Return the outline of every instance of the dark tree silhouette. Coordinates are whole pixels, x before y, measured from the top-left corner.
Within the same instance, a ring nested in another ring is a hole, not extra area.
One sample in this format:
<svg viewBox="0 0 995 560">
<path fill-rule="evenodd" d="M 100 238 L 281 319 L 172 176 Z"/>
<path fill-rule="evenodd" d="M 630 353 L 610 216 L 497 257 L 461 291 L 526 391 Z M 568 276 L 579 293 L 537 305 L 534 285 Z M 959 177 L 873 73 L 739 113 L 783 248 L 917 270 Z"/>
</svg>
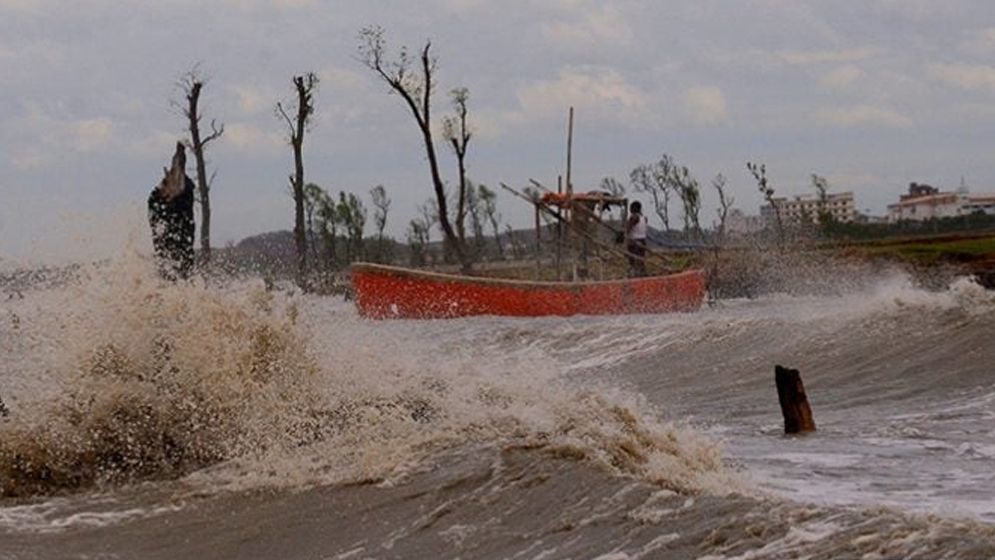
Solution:
<svg viewBox="0 0 995 560">
<path fill-rule="evenodd" d="M 465 222 L 468 210 L 468 197 L 473 195 L 468 192 L 465 161 L 468 145 L 472 135 L 467 126 L 467 122 L 469 91 L 465 88 L 452 89 L 451 96 L 455 115 L 444 118 L 443 123 L 443 136 L 449 143 L 457 159 L 458 169 L 458 181 L 456 219 L 456 231 L 461 244 L 466 248 L 466 231 Z"/>
<path fill-rule="evenodd" d="M 733 198 L 727 195 L 725 189 L 727 184 L 727 180 L 723 174 L 719 173 L 712 179 L 712 186 L 716 189 L 719 199 L 719 206 L 716 211 L 718 219 L 717 230 L 717 240 L 718 244 L 724 243 L 728 214 L 734 202 Z"/>
<path fill-rule="evenodd" d="M 353 193 L 340 192 L 337 210 L 339 222 L 343 227 L 346 238 L 346 261 L 350 263 L 363 258 L 363 237 L 367 216 L 367 211 L 361 200 Z"/>
<path fill-rule="evenodd" d="M 760 192 L 763 196 L 767 203 L 771 206 L 775 216 L 778 239 L 779 246 L 783 247 L 784 241 L 784 233 L 780 207 L 774 199 L 775 190 L 768 183 L 765 164 L 756 164 L 751 162 L 747 162 L 747 168 L 756 181 Z"/>
<path fill-rule="evenodd" d="M 313 96 L 319 81 L 315 73 L 310 72 L 303 75 L 293 77 L 292 82 L 295 88 L 296 98 L 295 104 L 286 108 L 279 101 L 276 106 L 277 114 L 287 123 L 289 134 L 289 141 L 292 147 L 295 161 L 295 173 L 289 177 L 295 204 L 295 221 L 294 232 L 297 255 L 297 282 L 300 287 L 307 288 L 307 249 L 305 215 L 304 165 L 302 152 L 305 133 L 310 127 L 314 113 L 314 101 Z M 288 112 L 295 114 L 292 119 Z"/>
<path fill-rule="evenodd" d="M 361 61 L 389 86 L 391 90 L 402 98 L 414 118 L 422 136 L 428 162 L 438 210 L 437 218 L 445 237 L 445 242 L 455 253 L 463 268 L 470 268 L 471 261 L 450 220 L 445 185 L 440 174 L 431 122 L 431 101 L 434 85 L 433 81 L 438 61 L 430 55 L 431 42 L 427 41 L 421 50 L 417 62 L 410 56 L 407 49 L 402 47 L 396 60 L 388 61 L 383 28 L 375 26 L 361 29 L 359 52 Z"/>
<path fill-rule="evenodd" d="M 181 77 L 177 85 L 182 91 L 186 100 L 185 104 L 174 103 L 187 120 L 190 137 L 184 143 L 192 151 L 195 159 L 197 192 L 201 211 L 200 240 L 202 262 L 210 262 L 211 254 L 210 236 L 211 226 L 211 216 L 210 191 L 215 174 L 208 178 L 206 170 L 205 149 L 209 143 L 221 137 L 224 132 L 224 125 L 212 119 L 210 125 L 211 131 L 203 137 L 200 128 L 201 115 L 199 104 L 202 91 L 206 81 L 201 75 L 197 66 Z"/>
<path fill-rule="evenodd" d="M 422 266 L 426 264 L 426 251 L 429 237 L 428 232 L 429 228 L 422 218 L 411 219 L 407 233 L 407 242 L 409 250 L 409 263 L 413 266 Z"/>
<path fill-rule="evenodd" d="M 670 232 L 669 211 L 669 203 L 671 191 L 664 172 L 660 168 L 660 164 L 641 164 L 632 170 L 630 174 L 630 182 L 636 192 L 647 193 L 651 195 L 655 212 L 660 218 L 666 232 Z"/>
<path fill-rule="evenodd" d="M 492 228 L 498 258 L 504 260 L 504 252 L 500 237 L 500 216 L 497 212 L 496 201 L 496 192 L 489 189 L 486 185 L 480 184 L 478 187 L 478 199 L 487 218 Z"/>
<path fill-rule="evenodd" d="M 829 206 L 829 196 L 828 191 L 829 187 L 829 183 L 826 178 L 812 173 L 811 178 L 813 187 L 816 191 L 818 199 L 818 203 L 817 218 L 819 226 L 823 234 L 828 237 L 832 234 L 835 223 L 835 219 Z"/>
<path fill-rule="evenodd" d="M 619 181 L 613 177 L 604 177 L 600 183 L 600 190 L 604 191 L 616 197 L 623 197 L 625 194 L 625 186 Z"/>
<path fill-rule="evenodd" d="M 386 248 L 384 236 L 384 231 L 386 226 L 388 213 L 391 205 L 391 200 L 387 195 L 383 185 L 378 185 L 370 191 L 373 206 L 375 207 L 373 219 L 377 230 L 377 259 L 382 262 L 389 262 L 390 256 Z"/>
</svg>

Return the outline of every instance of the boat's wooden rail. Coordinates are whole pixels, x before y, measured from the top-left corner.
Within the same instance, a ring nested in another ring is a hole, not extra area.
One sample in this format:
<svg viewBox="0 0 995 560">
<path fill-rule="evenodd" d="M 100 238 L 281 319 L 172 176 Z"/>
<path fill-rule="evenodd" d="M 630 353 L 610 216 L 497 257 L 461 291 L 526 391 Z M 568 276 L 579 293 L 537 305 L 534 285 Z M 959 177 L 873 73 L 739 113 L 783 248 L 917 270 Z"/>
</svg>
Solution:
<svg viewBox="0 0 995 560">
<path fill-rule="evenodd" d="M 351 265 L 352 273 L 372 273 L 393 275 L 393 276 L 442 282 L 456 282 L 486 286 L 505 287 L 512 287 L 522 289 L 567 289 L 571 287 L 582 288 L 586 287 L 620 285 L 644 282 L 652 282 L 662 278 L 674 279 L 683 276 L 696 276 L 702 272 L 697 269 L 662 276 L 651 276 L 636 278 L 601 280 L 588 280 L 572 282 L 568 281 L 529 280 L 459 275 L 419 269 L 413 269 L 373 263 L 358 262 Z"/>
<path fill-rule="evenodd" d="M 705 296 L 704 273 L 698 269 L 671 275 L 617 280 L 562 282 L 486 278 L 454 275 L 368 263 L 355 263 L 352 271 L 357 304 L 361 315 L 374 318 L 436 318 L 478 315 L 537 316 L 590 314 L 590 315 L 692 311 L 699 307 Z"/>
</svg>

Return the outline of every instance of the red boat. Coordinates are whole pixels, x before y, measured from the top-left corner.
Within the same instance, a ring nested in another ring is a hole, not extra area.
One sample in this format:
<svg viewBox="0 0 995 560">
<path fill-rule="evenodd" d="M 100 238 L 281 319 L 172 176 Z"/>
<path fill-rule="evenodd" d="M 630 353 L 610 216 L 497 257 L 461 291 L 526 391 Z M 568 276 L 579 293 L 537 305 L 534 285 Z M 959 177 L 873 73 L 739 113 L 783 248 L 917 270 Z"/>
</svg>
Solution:
<svg viewBox="0 0 995 560">
<path fill-rule="evenodd" d="M 700 307 L 706 292 L 704 272 L 698 269 L 670 275 L 605 281 L 569 282 L 526 281 L 473 277 L 439 273 L 366 263 L 354 263 L 352 267 L 352 279 L 358 310 L 362 316 L 376 319 L 397 318 L 448 318 L 481 315 L 524 316 L 565 316 L 581 314 L 599 315 L 693 311 Z"/>
</svg>

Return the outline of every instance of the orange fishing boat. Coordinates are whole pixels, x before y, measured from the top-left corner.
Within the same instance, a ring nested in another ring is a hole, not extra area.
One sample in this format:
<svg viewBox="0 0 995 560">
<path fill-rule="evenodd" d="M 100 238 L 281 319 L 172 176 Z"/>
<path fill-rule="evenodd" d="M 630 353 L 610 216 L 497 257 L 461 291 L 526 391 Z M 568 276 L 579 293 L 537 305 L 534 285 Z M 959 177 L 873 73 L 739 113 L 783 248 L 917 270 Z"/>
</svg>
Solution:
<svg viewBox="0 0 995 560">
<path fill-rule="evenodd" d="M 439 273 L 367 263 L 354 263 L 352 267 L 352 279 L 358 310 L 362 316 L 376 319 L 399 318 L 448 318 L 481 315 L 493 315 L 531 317 L 540 316 L 600 315 L 694 311 L 700 307 L 706 292 L 705 276 L 702 270 L 691 270 L 671 275 L 601 281 L 561 282 L 512 280 L 474 277 Z"/>
</svg>

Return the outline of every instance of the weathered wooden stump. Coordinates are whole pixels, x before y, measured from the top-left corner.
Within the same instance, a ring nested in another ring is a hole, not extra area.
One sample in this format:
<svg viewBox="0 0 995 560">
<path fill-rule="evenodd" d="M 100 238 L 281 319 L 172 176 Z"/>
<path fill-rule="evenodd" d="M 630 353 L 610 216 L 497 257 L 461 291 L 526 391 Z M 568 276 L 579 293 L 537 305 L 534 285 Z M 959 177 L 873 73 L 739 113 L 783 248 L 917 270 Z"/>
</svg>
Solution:
<svg viewBox="0 0 995 560">
<path fill-rule="evenodd" d="M 184 145 L 177 142 L 170 169 L 164 169 L 164 177 L 153 190 L 148 199 L 149 220 L 152 231 L 153 246 L 160 273 L 164 278 L 171 280 L 188 278 L 192 270 L 194 261 L 194 237 L 195 233 L 194 210 L 194 184 L 185 174 L 185 166 L 186 158 Z"/>
<path fill-rule="evenodd" d="M 784 419 L 785 433 L 790 434 L 815 431 L 816 427 L 801 377 L 798 370 L 783 367 L 776 364 L 775 369 L 775 380 L 781 409 Z"/>
</svg>

